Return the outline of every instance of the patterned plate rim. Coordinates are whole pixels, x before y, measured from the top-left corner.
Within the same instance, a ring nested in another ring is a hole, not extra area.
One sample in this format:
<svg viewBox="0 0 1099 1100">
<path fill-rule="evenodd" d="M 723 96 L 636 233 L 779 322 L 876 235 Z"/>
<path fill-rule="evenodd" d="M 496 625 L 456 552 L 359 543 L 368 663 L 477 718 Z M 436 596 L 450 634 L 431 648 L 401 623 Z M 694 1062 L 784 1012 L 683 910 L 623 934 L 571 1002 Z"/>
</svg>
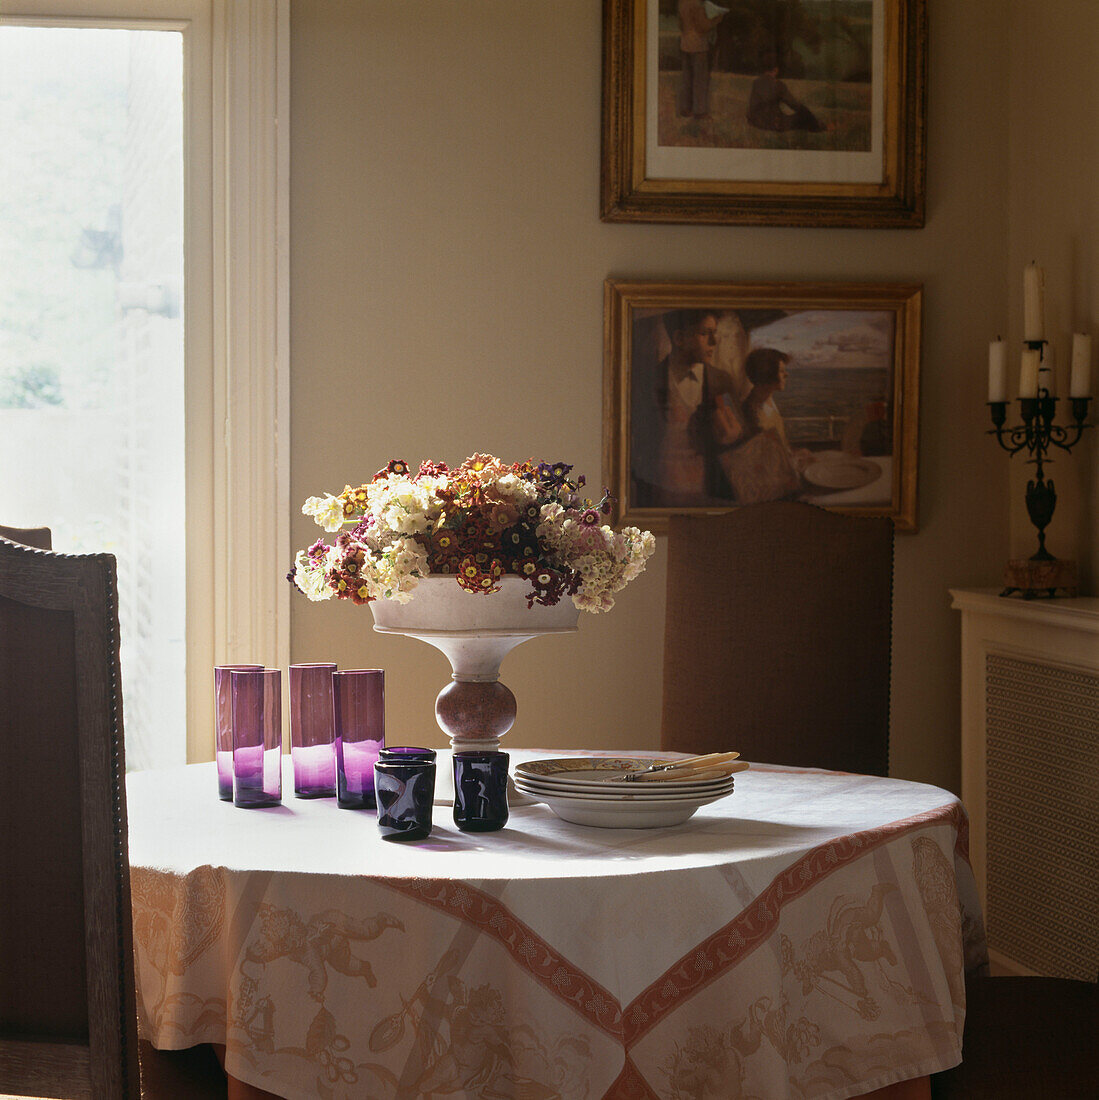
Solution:
<svg viewBox="0 0 1099 1100">
<path fill-rule="evenodd" d="M 645 771 L 652 763 L 663 762 L 662 758 L 559 758 L 570 766 L 566 768 L 553 767 L 560 762 L 556 759 L 519 762 L 513 769 L 514 778 L 539 785 L 544 789 L 610 791 L 630 792 L 655 786 L 656 781 L 642 783 L 593 778 L 573 778 L 573 773 L 607 771 L 616 773 Z M 706 778 L 692 779 L 688 778 L 660 780 L 659 787 L 666 791 L 703 791 L 715 784 L 723 783 L 732 776 L 711 776 Z"/>
<path fill-rule="evenodd" d="M 731 786 L 735 776 L 729 776 L 697 783 L 658 781 L 627 783 L 615 783 L 551 782 L 516 774 L 514 778 L 515 782 L 530 788 L 550 792 L 602 792 L 618 794 L 638 794 L 645 793 L 659 796 L 659 792 L 681 794 L 696 793 L 701 794 Z"/>
<path fill-rule="evenodd" d="M 588 757 L 548 758 L 517 763 L 514 770 L 539 777 L 547 777 L 564 772 L 577 771 L 602 771 L 629 772 L 642 771 L 659 762 L 660 758 L 635 758 L 601 757 Z"/>
</svg>

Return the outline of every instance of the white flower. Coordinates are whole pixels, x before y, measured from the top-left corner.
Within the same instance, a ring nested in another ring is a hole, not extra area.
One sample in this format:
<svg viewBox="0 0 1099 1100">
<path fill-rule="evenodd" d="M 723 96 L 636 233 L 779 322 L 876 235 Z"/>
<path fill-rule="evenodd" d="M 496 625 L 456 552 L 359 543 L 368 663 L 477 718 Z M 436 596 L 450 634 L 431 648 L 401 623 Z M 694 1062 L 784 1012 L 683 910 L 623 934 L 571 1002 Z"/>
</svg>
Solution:
<svg viewBox="0 0 1099 1100">
<path fill-rule="evenodd" d="M 379 552 L 367 552 L 361 572 L 371 599 L 388 599 L 405 604 L 412 599 L 412 593 L 420 577 L 428 574 L 427 552 L 412 538 L 395 537 Z"/>
<path fill-rule="evenodd" d="M 508 473 L 501 476 L 495 483 L 495 492 L 502 500 L 513 503 L 521 508 L 533 502 L 537 497 L 537 488 L 530 482 L 513 473 Z"/>
<path fill-rule="evenodd" d="M 573 597 L 573 603 L 579 610 L 597 613 L 612 610 L 615 601 L 607 595 L 588 595 L 582 588 Z"/>
<path fill-rule="evenodd" d="M 335 593 L 326 583 L 325 574 L 328 563 L 334 551 L 330 549 L 325 558 L 320 562 L 315 562 L 303 549 L 296 554 L 294 580 L 298 587 L 313 602 L 331 599 Z"/>
<path fill-rule="evenodd" d="M 368 509 L 375 518 L 380 538 L 384 537 L 381 533 L 388 530 L 399 535 L 408 535 L 427 531 L 438 517 L 442 506 L 434 484 L 420 484 L 403 477 L 391 476 L 374 484 L 368 494 Z"/>
<path fill-rule="evenodd" d="M 428 571 L 428 555 L 421 545 L 413 539 L 405 538 L 395 543 L 392 552 L 392 557 L 394 570 L 401 575 L 407 575 L 416 574 L 420 576 L 427 575 Z"/>
<path fill-rule="evenodd" d="M 580 585 L 573 597 L 574 605 L 579 609 L 592 612 L 609 611 L 614 605 L 613 594 L 619 591 L 644 570 L 646 560 L 655 551 L 655 540 L 651 533 L 628 527 L 617 533 L 608 526 L 584 526 L 555 514 L 553 523 L 539 525 L 539 535 L 547 528 L 546 536 L 557 534 L 559 540 L 555 545 L 555 556 L 561 565 L 574 570 L 580 575 Z"/>
<path fill-rule="evenodd" d="M 327 493 L 324 497 L 309 497 L 302 508 L 303 514 L 312 516 L 317 524 L 330 532 L 338 531 L 343 525 L 344 520 L 343 507 L 339 498 Z"/>
</svg>

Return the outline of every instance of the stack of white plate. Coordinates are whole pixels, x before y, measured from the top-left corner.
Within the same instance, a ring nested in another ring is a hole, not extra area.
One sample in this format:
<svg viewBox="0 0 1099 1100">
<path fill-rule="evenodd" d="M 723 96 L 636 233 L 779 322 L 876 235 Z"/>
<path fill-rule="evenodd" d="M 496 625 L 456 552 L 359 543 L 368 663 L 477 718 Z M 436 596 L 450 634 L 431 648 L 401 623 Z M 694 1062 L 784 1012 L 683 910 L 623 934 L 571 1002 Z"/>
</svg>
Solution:
<svg viewBox="0 0 1099 1100">
<path fill-rule="evenodd" d="M 519 791 L 549 806 L 558 817 L 577 824 L 614 828 L 645 828 L 675 825 L 688 820 L 698 808 L 733 793 L 734 776 L 669 779 L 626 780 L 617 777 L 643 771 L 659 761 L 650 759 L 599 757 L 546 759 L 517 763 L 513 770 L 514 785 Z"/>
</svg>

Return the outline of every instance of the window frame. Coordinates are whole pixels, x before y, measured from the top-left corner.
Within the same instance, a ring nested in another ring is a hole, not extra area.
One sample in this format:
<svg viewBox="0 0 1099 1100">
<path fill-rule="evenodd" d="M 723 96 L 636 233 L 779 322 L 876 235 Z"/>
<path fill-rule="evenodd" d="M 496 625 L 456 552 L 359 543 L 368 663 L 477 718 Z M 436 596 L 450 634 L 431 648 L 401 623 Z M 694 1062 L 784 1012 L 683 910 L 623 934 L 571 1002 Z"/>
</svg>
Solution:
<svg viewBox="0 0 1099 1100">
<path fill-rule="evenodd" d="M 286 668 L 289 658 L 290 592 L 283 579 L 290 557 L 289 486 L 289 0 L 8 0 L 0 16 L 0 25 L 92 26 L 181 31 L 184 41 L 184 237 L 186 465 L 187 762 L 214 758 L 212 668 L 215 663 L 252 662 Z"/>
</svg>

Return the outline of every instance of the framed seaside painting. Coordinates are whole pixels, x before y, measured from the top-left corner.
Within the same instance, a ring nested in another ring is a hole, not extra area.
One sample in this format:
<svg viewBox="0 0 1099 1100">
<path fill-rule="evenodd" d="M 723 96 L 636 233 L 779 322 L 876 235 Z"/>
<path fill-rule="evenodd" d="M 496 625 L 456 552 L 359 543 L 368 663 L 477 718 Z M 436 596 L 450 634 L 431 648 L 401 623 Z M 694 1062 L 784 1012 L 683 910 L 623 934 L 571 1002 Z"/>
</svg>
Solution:
<svg viewBox="0 0 1099 1100">
<path fill-rule="evenodd" d="M 604 480 L 617 500 L 617 520 L 663 533 L 671 513 L 722 511 L 763 500 L 798 499 L 843 512 L 891 516 L 897 529 L 916 529 L 918 378 L 920 351 L 921 287 L 907 284 L 757 284 L 608 280 L 605 285 Z"/>
<path fill-rule="evenodd" d="M 606 221 L 861 227 L 918 227 L 924 224 L 927 27 L 926 0 L 604 0 L 601 214 Z"/>
</svg>

